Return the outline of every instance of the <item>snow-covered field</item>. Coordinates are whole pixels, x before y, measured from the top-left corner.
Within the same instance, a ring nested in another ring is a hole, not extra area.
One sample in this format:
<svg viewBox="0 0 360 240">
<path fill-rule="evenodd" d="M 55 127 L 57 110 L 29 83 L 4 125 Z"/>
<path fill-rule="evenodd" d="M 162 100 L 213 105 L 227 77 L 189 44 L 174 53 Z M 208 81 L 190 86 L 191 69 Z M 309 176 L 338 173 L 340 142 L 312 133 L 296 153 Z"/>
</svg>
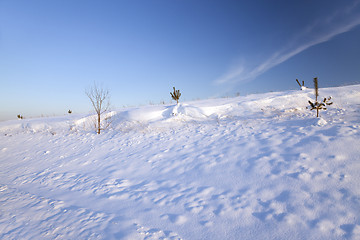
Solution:
<svg viewBox="0 0 360 240">
<path fill-rule="evenodd" d="M 320 97 L 332 96 L 334 103 L 325 111 L 320 112 L 321 118 L 316 119 L 316 112 L 306 109 L 309 100 L 314 100 L 313 89 L 252 95 L 226 99 L 205 100 L 171 105 L 151 106 L 119 110 L 112 113 L 112 127 L 99 135 L 93 131 L 91 116 L 80 115 L 0 122 L 0 239 L 220 239 L 360 239 L 360 85 L 320 89 Z"/>
</svg>

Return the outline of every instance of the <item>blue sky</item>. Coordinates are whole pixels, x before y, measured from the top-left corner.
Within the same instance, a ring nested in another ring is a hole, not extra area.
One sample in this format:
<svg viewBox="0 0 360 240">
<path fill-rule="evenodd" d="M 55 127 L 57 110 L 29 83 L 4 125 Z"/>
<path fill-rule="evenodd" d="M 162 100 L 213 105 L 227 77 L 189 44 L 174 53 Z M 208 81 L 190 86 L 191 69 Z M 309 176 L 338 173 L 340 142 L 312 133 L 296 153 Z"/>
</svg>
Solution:
<svg viewBox="0 0 360 240">
<path fill-rule="evenodd" d="M 110 90 L 112 108 L 118 108 L 171 101 L 170 92 L 174 86 L 182 92 L 181 101 L 236 95 L 293 89 L 298 89 L 295 79 L 304 80 L 306 85 L 312 87 L 312 77 L 319 77 L 319 87 L 338 86 L 360 82 L 360 1 L 318 1 L 304 0 L 298 1 L 276 0 L 272 1 L 186 0 L 118 0 L 114 1 L 66 0 L 0 0 L 0 80 L 2 92 L 0 96 L 0 120 L 15 119 L 18 113 L 27 117 L 63 115 L 70 109 L 75 113 L 88 113 L 93 109 L 84 91 L 95 82 Z"/>
</svg>

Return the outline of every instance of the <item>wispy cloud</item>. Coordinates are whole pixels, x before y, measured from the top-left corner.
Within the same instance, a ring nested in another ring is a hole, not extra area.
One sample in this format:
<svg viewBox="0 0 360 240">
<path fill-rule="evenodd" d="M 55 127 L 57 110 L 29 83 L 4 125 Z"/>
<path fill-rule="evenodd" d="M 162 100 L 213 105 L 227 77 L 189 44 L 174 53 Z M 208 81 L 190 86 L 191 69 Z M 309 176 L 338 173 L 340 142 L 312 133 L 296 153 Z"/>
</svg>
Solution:
<svg viewBox="0 0 360 240">
<path fill-rule="evenodd" d="M 360 1 L 356 1 L 353 5 L 335 12 L 327 18 L 316 21 L 293 38 L 287 45 L 287 46 L 277 51 L 270 57 L 263 62 L 252 69 L 246 69 L 243 63 L 231 69 L 215 81 L 216 84 L 237 83 L 250 81 L 254 79 L 274 67 L 286 61 L 292 57 L 315 45 L 326 42 L 338 35 L 349 31 L 360 24 L 360 15 L 358 9 L 357 9 L 360 4 Z"/>
</svg>

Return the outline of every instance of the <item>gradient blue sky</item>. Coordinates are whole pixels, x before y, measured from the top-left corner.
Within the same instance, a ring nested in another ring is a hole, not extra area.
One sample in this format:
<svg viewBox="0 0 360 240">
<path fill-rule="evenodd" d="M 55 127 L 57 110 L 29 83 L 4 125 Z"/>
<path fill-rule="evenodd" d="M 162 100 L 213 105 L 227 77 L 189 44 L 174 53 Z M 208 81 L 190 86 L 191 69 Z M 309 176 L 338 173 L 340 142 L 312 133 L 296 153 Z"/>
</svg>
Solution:
<svg viewBox="0 0 360 240">
<path fill-rule="evenodd" d="M 84 91 L 96 82 L 109 89 L 113 109 L 172 100 L 169 93 L 174 86 L 182 92 L 181 101 L 227 96 L 233 96 L 238 92 L 242 95 L 251 93 L 299 89 L 294 79 L 304 80 L 306 85 L 312 87 L 312 77 L 319 77 L 319 87 L 338 86 L 360 82 L 360 1 L 265 0 L 261 1 L 219 0 L 127 0 L 102 1 L 78 0 L 0 0 L 0 72 L 1 96 L 0 120 L 15 119 L 18 113 L 28 117 L 62 115 L 70 108 L 75 113 L 89 113 L 92 109 Z"/>
</svg>

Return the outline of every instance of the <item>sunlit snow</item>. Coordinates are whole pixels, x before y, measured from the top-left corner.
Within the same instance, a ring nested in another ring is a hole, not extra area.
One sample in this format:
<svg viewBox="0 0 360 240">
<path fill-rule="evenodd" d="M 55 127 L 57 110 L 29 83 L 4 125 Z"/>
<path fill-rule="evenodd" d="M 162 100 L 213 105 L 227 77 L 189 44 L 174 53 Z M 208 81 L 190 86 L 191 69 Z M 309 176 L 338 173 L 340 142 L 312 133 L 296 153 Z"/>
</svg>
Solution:
<svg viewBox="0 0 360 240">
<path fill-rule="evenodd" d="M 360 239 L 360 85 L 319 89 L 320 97 L 332 96 L 333 104 L 316 119 L 316 112 L 308 110 L 308 100 L 314 100 L 314 94 L 312 89 L 251 95 L 232 98 L 213 99 L 175 104 L 122 109 L 109 113 L 106 117 L 111 117 L 111 127 L 97 136 L 93 128 L 93 116 L 73 114 L 61 117 L 15 120 L 0 123 L 0 239 L 223 239 Z"/>
</svg>

